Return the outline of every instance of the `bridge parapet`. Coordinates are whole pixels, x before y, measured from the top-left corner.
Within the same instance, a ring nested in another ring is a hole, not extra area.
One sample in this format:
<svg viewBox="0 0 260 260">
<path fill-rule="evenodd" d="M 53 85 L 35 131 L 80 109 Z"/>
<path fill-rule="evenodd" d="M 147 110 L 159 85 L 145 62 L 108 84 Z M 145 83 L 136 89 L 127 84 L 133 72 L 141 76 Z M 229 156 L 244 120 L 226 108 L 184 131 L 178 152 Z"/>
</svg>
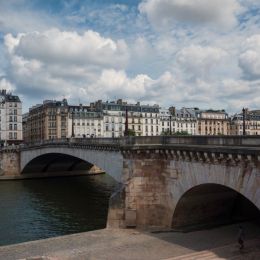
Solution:
<svg viewBox="0 0 260 260">
<path fill-rule="evenodd" d="M 20 145 L 20 149 L 23 150 L 34 149 L 46 147 L 60 147 L 79 148 L 94 149 L 94 150 L 98 149 L 107 150 L 119 150 L 119 139 L 103 138 L 91 138 L 85 139 L 81 138 L 81 139 L 72 138 L 70 139 L 58 139 L 44 140 L 39 142 L 25 143 Z"/>
<path fill-rule="evenodd" d="M 210 147 L 214 148 L 219 147 L 227 147 L 229 149 L 233 147 L 237 150 L 237 147 L 256 147 L 260 148 L 260 137 L 256 136 L 148 136 L 146 137 L 132 137 L 110 138 L 72 138 L 62 139 L 44 140 L 37 142 L 29 143 L 25 143 L 19 146 L 23 149 L 31 147 L 36 147 L 52 145 L 60 145 L 58 146 L 66 145 L 75 146 L 79 145 L 88 146 L 105 146 L 121 148 L 127 147 L 146 146 L 146 147 L 153 146 L 181 146 Z"/>
<path fill-rule="evenodd" d="M 120 145 L 199 145 L 220 146 L 260 146 L 260 136 L 148 136 L 146 137 L 129 137 L 120 139 Z"/>
</svg>

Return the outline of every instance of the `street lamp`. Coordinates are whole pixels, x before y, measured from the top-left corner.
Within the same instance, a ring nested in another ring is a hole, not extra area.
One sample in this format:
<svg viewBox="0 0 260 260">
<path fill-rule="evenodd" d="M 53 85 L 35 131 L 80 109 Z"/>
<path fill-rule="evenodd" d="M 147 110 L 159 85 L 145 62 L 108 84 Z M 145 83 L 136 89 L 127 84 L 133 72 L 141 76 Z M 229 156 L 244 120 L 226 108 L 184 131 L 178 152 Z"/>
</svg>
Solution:
<svg viewBox="0 0 260 260">
<path fill-rule="evenodd" d="M 245 137 L 246 133 L 246 126 L 245 122 L 246 116 L 246 109 L 244 108 L 242 109 L 243 115 L 243 134 Z"/>
<path fill-rule="evenodd" d="M 128 110 L 126 106 L 125 114 L 126 112 L 125 117 L 125 129 L 124 136 L 128 136 L 129 132 L 128 134 L 129 130 L 128 132 Z"/>
<path fill-rule="evenodd" d="M 72 107 L 72 132 L 71 137 L 73 138 L 75 136 L 74 133 L 74 110 Z"/>
<path fill-rule="evenodd" d="M 172 117 L 171 113 L 169 117 L 170 121 L 170 135 L 172 135 L 172 128 L 171 121 Z"/>
</svg>

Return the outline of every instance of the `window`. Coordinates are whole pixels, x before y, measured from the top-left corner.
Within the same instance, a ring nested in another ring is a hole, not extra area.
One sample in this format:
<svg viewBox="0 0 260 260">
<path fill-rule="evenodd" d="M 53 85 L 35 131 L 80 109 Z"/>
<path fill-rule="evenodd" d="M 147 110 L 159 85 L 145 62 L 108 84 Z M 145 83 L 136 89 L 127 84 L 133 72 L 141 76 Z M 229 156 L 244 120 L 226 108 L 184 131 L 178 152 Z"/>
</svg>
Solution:
<svg viewBox="0 0 260 260">
<path fill-rule="evenodd" d="M 14 132 L 14 139 L 17 139 L 17 134 L 18 133 Z"/>
<path fill-rule="evenodd" d="M 12 128 L 12 124 L 9 124 L 9 130 L 14 130 Z"/>
<path fill-rule="evenodd" d="M 13 139 L 13 133 L 11 132 L 9 132 L 9 139 Z"/>
</svg>

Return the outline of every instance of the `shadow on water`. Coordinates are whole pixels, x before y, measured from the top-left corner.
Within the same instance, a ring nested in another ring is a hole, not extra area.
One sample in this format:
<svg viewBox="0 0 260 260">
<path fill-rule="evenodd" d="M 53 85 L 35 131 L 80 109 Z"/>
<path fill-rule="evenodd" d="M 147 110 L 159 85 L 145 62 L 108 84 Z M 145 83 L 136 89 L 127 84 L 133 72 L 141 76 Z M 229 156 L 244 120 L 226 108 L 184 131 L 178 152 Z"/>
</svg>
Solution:
<svg viewBox="0 0 260 260">
<path fill-rule="evenodd" d="M 93 230 L 105 227 L 107 218 L 109 197 L 114 190 L 117 184 L 109 175 L 105 175 L 73 177 L 63 177 L 43 179 L 14 181 L 0 182 L 0 206 L 1 210 L 0 219 L 0 245 L 5 245 L 69 234 Z"/>
</svg>

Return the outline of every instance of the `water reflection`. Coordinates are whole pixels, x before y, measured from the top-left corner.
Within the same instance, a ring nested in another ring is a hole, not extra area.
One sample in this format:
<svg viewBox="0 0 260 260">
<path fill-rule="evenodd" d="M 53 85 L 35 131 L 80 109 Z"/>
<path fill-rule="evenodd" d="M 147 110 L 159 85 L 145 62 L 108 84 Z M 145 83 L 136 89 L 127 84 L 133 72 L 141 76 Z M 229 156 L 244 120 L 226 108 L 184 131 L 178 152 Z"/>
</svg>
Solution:
<svg viewBox="0 0 260 260">
<path fill-rule="evenodd" d="M 68 234 L 87 231 L 105 227 L 108 207 L 108 201 L 112 191 L 115 189 L 116 185 L 112 178 L 107 175 L 99 175 L 97 176 L 71 177 L 16 181 L 12 181 L 0 182 L 0 245 L 10 244 L 39 239 Z"/>
</svg>

